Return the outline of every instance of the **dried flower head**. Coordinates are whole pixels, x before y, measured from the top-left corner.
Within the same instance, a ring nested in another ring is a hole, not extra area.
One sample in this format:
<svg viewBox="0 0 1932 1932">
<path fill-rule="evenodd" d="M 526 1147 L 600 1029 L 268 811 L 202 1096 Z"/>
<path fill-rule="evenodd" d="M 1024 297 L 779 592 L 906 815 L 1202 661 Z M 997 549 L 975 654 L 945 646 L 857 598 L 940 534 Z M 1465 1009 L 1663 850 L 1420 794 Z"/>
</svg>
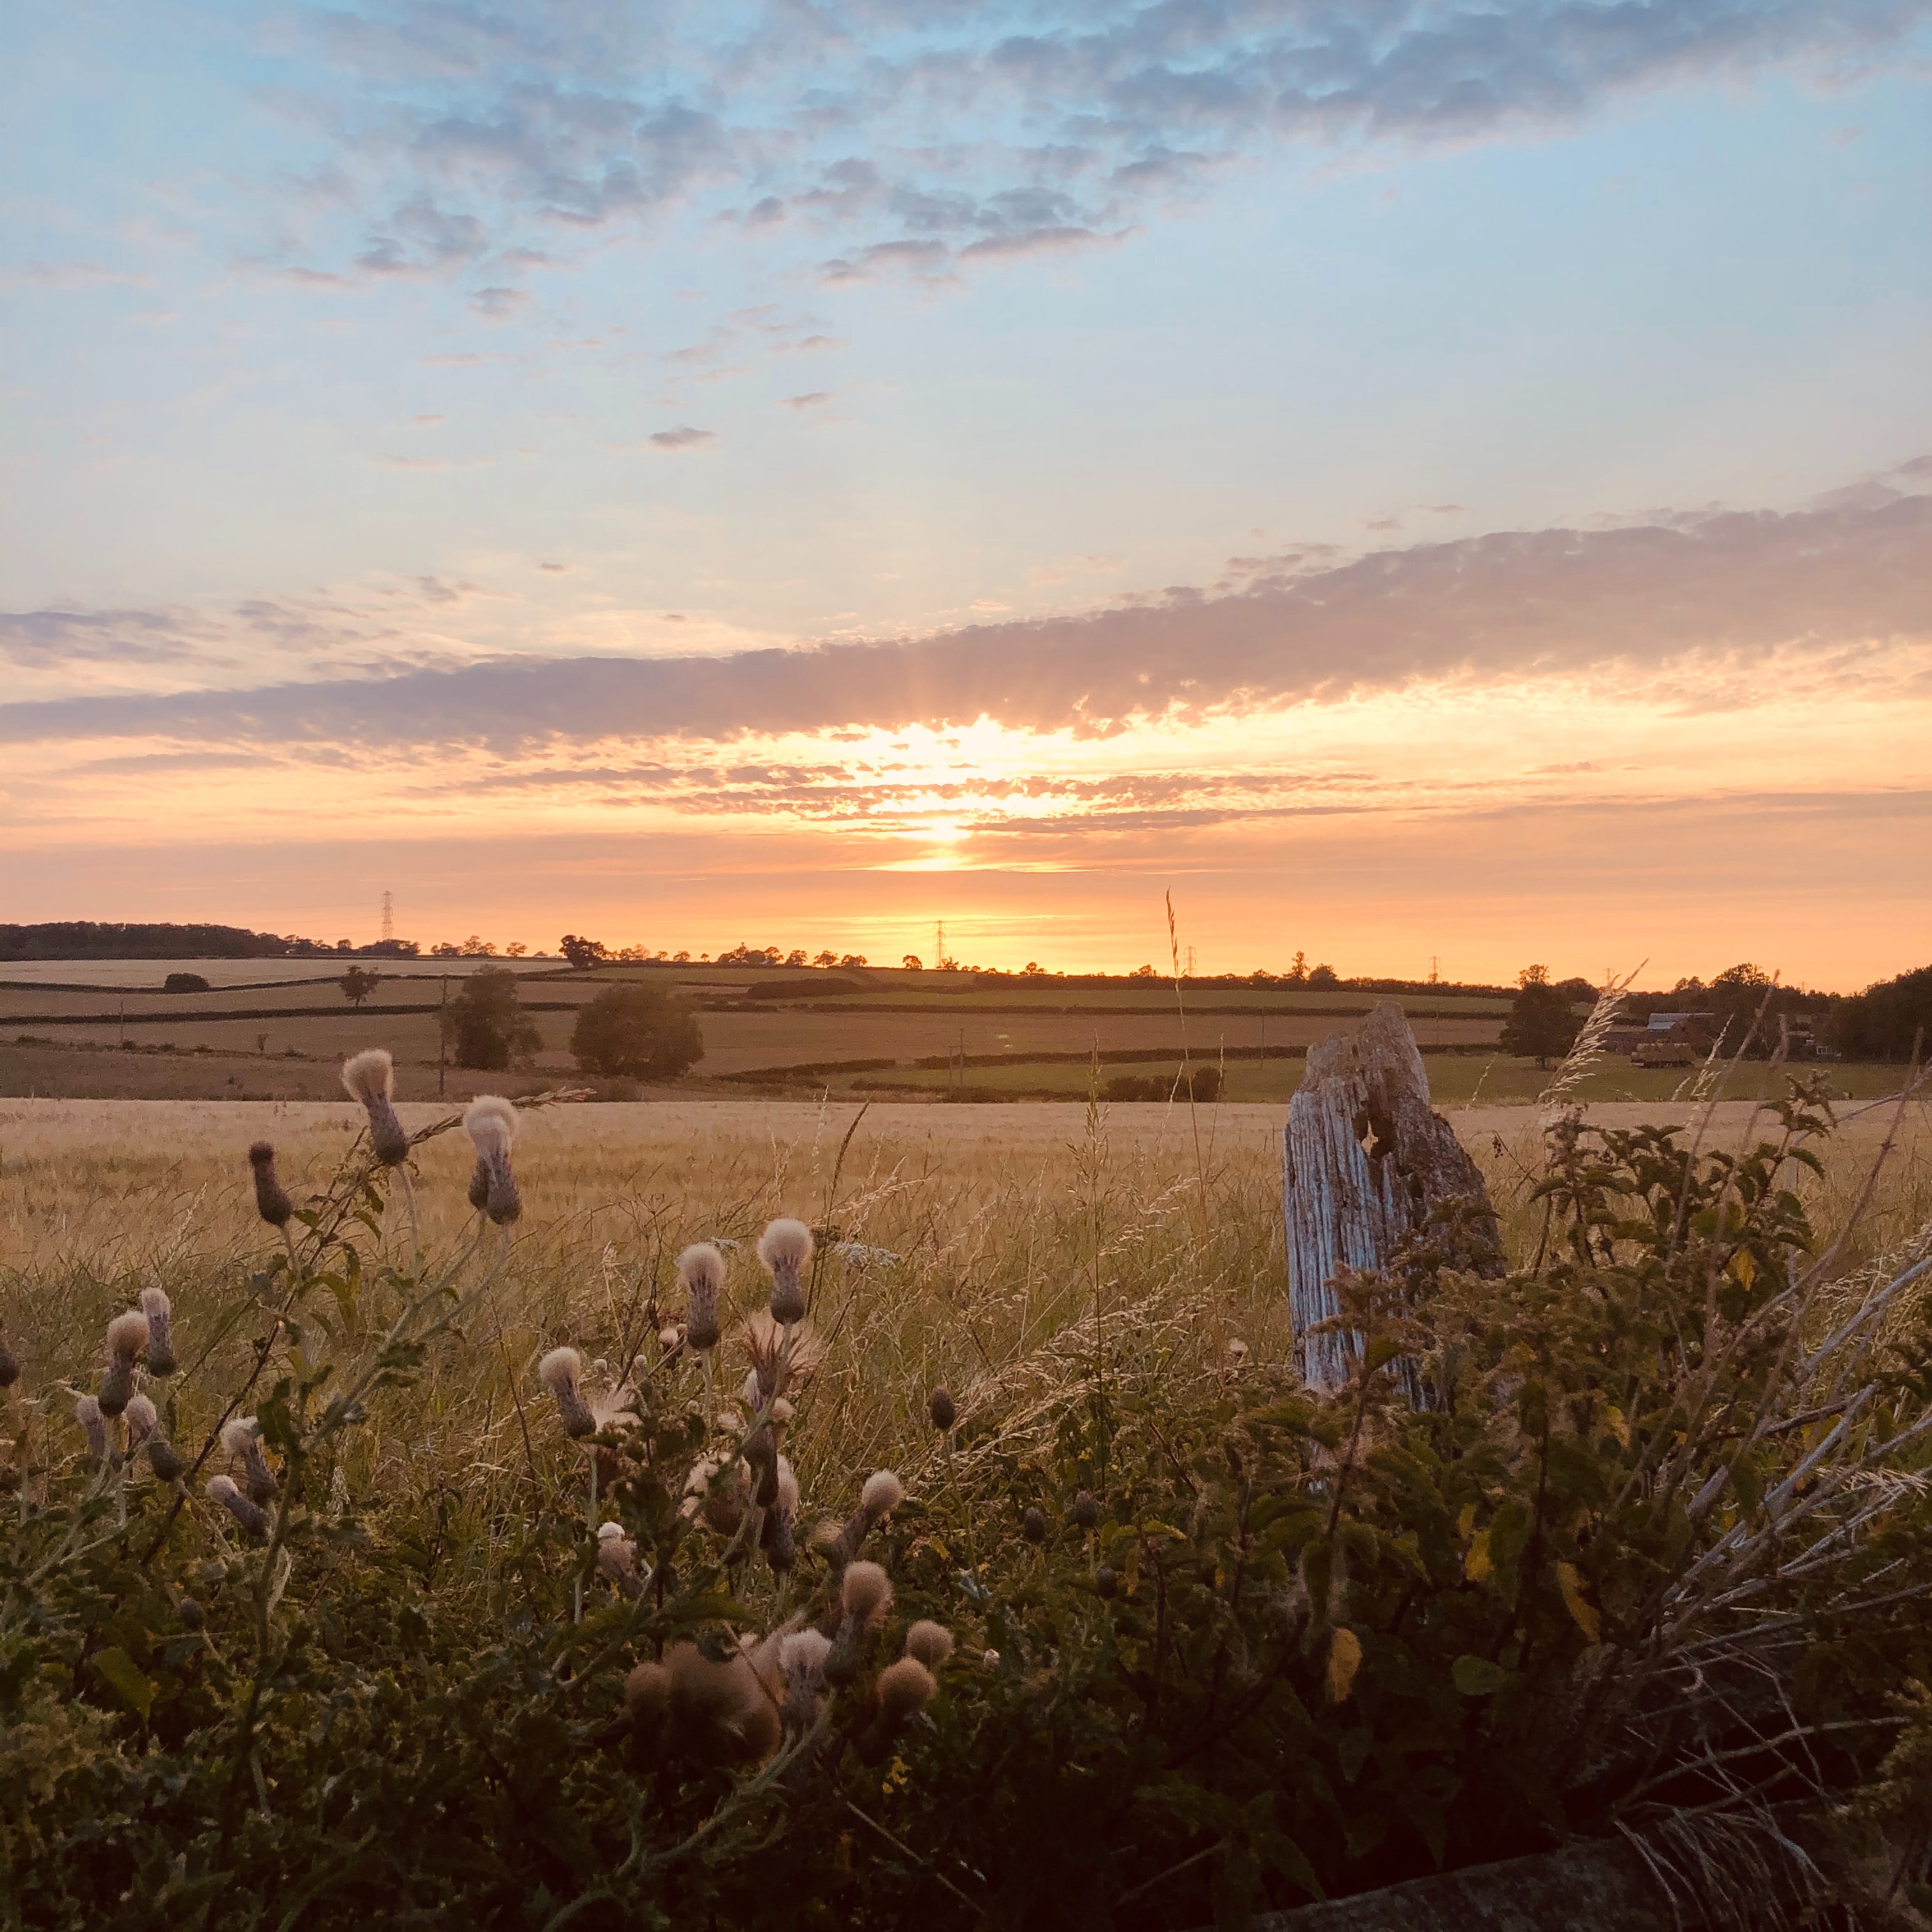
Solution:
<svg viewBox="0 0 1932 1932">
<path fill-rule="evenodd" d="M 96 1462 L 105 1462 L 108 1456 L 107 1427 L 97 1398 L 91 1394 L 82 1394 L 76 1400 L 74 1415 L 86 1438 L 89 1453 Z"/>
<path fill-rule="evenodd" d="M 889 1470 L 874 1471 L 863 1486 L 859 1508 L 844 1525 L 826 1552 L 827 1559 L 836 1573 L 854 1561 L 868 1535 L 880 1520 L 899 1506 L 904 1501 L 904 1486 L 896 1473 Z"/>
<path fill-rule="evenodd" d="M 832 1648 L 832 1641 L 819 1630 L 808 1629 L 788 1633 L 780 1641 L 780 1664 L 786 1690 L 781 1714 L 786 1727 L 795 1732 L 808 1729 L 816 1719 L 826 1681 L 825 1668 Z"/>
<path fill-rule="evenodd" d="M 980 1660 L 982 1670 L 989 1673 L 997 1671 L 1001 1664 L 1000 1654 L 995 1649 L 988 1648 L 982 1652 Z"/>
<path fill-rule="evenodd" d="M 855 1562 L 846 1568 L 840 1583 L 840 1604 L 845 1617 L 855 1621 L 862 1629 L 873 1629 L 883 1622 L 894 1597 L 891 1581 L 883 1566 L 868 1562 Z"/>
<path fill-rule="evenodd" d="M 279 1491 L 277 1480 L 268 1461 L 256 1418 L 236 1416 L 224 1425 L 220 1435 L 222 1446 L 232 1459 L 242 1466 L 249 1496 L 254 1503 L 263 1506 L 274 1498 Z"/>
<path fill-rule="evenodd" d="M 674 1324 L 668 1324 L 658 1331 L 657 1338 L 661 1350 L 666 1354 L 670 1353 L 680 1346 L 684 1338 L 682 1329 Z"/>
<path fill-rule="evenodd" d="M 139 1299 L 148 1324 L 147 1365 L 149 1374 L 161 1378 L 173 1376 L 178 1366 L 172 1343 L 172 1310 L 170 1299 L 164 1289 L 156 1286 L 142 1289 Z"/>
<path fill-rule="evenodd" d="M 129 1454 L 141 1448 L 159 1426 L 158 1413 L 152 1400 L 144 1394 L 136 1394 L 129 1400 L 125 1412 Z"/>
<path fill-rule="evenodd" d="M 1022 1534 L 1028 1542 L 1036 1544 L 1043 1544 L 1048 1532 L 1048 1525 L 1044 1513 L 1036 1506 L 1030 1505 L 1023 1513 L 1022 1519 Z"/>
<path fill-rule="evenodd" d="M 206 1622 L 205 1612 L 200 1602 L 190 1594 L 184 1594 L 177 1601 L 176 1606 L 178 1618 L 184 1628 L 190 1630 L 200 1630 Z"/>
<path fill-rule="evenodd" d="M 1100 1510 L 1098 1502 L 1090 1492 L 1083 1490 L 1076 1492 L 1068 1508 L 1067 1518 L 1077 1528 L 1084 1532 L 1091 1532 L 1099 1522 Z"/>
<path fill-rule="evenodd" d="M 717 1347 L 722 1335 L 719 1317 L 721 1298 L 727 1276 L 724 1256 L 715 1244 L 704 1241 L 687 1247 L 677 1257 L 677 1272 L 687 1296 L 686 1338 L 693 1349 L 702 1354 Z"/>
<path fill-rule="evenodd" d="M 106 1368 L 98 1396 L 101 1414 L 110 1418 L 120 1415 L 133 1394 L 135 1366 L 148 1341 L 148 1318 L 140 1310 L 125 1310 L 108 1322 L 106 1335 Z"/>
<path fill-rule="evenodd" d="M 266 1534 L 268 1522 L 264 1510 L 242 1492 L 230 1477 L 220 1474 L 208 1480 L 205 1490 L 209 1498 L 228 1511 L 249 1536 L 258 1539 Z"/>
<path fill-rule="evenodd" d="M 18 1358 L 4 1340 L 0 1340 L 0 1390 L 10 1388 L 20 1379 L 20 1367 Z"/>
<path fill-rule="evenodd" d="M 276 1150 L 272 1143 L 265 1139 L 253 1142 L 248 1150 L 248 1158 L 252 1170 L 256 1202 L 259 1215 L 263 1222 L 278 1228 L 285 1228 L 294 1214 L 294 1203 L 280 1181 L 276 1167 Z"/>
<path fill-rule="evenodd" d="M 637 1575 L 635 1543 L 617 1522 L 606 1522 L 598 1528 L 596 1562 L 597 1572 L 626 1596 L 635 1596 L 641 1587 Z"/>
<path fill-rule="evenodd" d="M 151 1469 L 158 1480 L 170 1484 L 179 1479 L 187 1467 L 184 1460 L 158 1427 L 148 1438 L 145 1446 Z"/>
<path fill-rule="evenodd" d="M 814 1240 L 811 1231 L 803 1222 L 788 1217 L 770 1221 L 757 1244 L 758 1258 L 772 1276 L 770 1307 L 772 1319 L 786 1328 L 802 1320 L 807 1310 L 802 1273 L 813 1257 Z"/>
<path fill-rule="evenodd" d="M 363 1105 L 368 1115 L 371 1148 L 377 1165 L 400 1166 L 408 1159 L 409 1140 L 393 1106 L 394 1068 L 392 1058 L 385 1048 L 370 1048 L 352 1056 L 342 1066 L 341 1077 L 346 1090 Z"/>
<path fill-rule="evenodd" d="M 670 1743 L 678 1754 L 715 1762 L 756 1762 L 770 1755 L 780 1741 L 780 1722 L 773 1700 L 748 1658 L 742 1654 L 721 1662 L 705 1658 L 694 1644 L 681 1642 L 668 1647 L 663 1663 L 669 1675 Z"/>
<path fill-rule="evenodd" d="M 769 1506 L 760 1530 L 760 1550 L 772 1570 L 780 1575 L 790 1572 L 796 1563 L 796 1524 L 800 1494 L 796 1475 L 787 1459 L 782 1455 L 776 1458 L 775 1498 Z"/>
<path fill-rule="evenodd" d="M 1117 1573 L 1109 1566 L 1102 1565 L 1096 1570 L 1095 1576 L 1095 1588 L 1096 1593 L 1102 1600 L 1112 1600 L 1118 1594 L 1118 1580 Z"/>
<path fill-rule="evenodd" d="M 915 1621 L 906 1633 L 904 1652 L 921 1663 L 928 1670 L 936 1672 L 952 1654 L 956 1645 L 952 1635 L 944 1625 L 929 1619 Z"/>
<path fill-rule="evenodd" d="M 879 1674 L 876 1685 L 882 1723 L 889 1731 L 898 1730 L 928 1704 L 937 1693 L 938 1684 L 930 1670 L 916 1658 L 908 1654 L 889 1666 Z"/>
<path fill-rule="evenodd" d="M 654 1742 L 662 1733 L 670 1714 L 672 1682 L 670 1672 L 660 1662 L 648 1661 L 638 1664 L 627 1676 L 623 1687 L 623 1702 L 634 1732 L 647 1742 Z"/>
<path fill-rule="evenodd" d="M 761 1409 L 784 1388 L 794 1388 L 814 1372 L 823 1352 L 808 1324 L 784 1327 L 763 1310 L 754 1312 L 740 1327 L 736 1338 L 758 1384 L 754 1397 L 748 1380 L 745 1398 L 749 1407 Z"/>
<path fill-rule="evenodd" d="M 1238 1371 L 1243 1366 L 1250 1352 L 1249 1345 L 1239 1337 L 1230 1340 L 1226 1346 L 1226 1354 L 1230 1366 Z"/>
<path fill-rule="evenodd" d="M 928 1412 L 933 1426 L 943 1432 L 950 1432 L 958 1421 L 958 1408 L 946 1387 L 941 1384 L 934 1388 L 929 1398 Z"/>
<path fill-rule="evenodd" d="M 584 1365 L 579 1352 L 573 1348 L 562 1346 L 549 1351 L 538 1363 L 537 1374 L 539 1382 L 550 1393 L 556 1402 L 566 1434 L 574 1440 L 595 1433 L 597 1422 L 580 1391 Z"/>
<path fill-rule="evenodd" d="M 464 1125 L 476 1150 L 478 1172 L 486 1180 L 482 1208 L 495 1225 L 506 1227 L 520 1216 L 522 1205 L 511 1161 L 511 1150 L 518 1129 L 516 1111 L 512 1102 L 502 1096 L 487 1095 L 474 1099 L 464 1112 Z M 477 1174 L 472 1174 L 470 1198 L 475 1203 Z"/>
</svg>

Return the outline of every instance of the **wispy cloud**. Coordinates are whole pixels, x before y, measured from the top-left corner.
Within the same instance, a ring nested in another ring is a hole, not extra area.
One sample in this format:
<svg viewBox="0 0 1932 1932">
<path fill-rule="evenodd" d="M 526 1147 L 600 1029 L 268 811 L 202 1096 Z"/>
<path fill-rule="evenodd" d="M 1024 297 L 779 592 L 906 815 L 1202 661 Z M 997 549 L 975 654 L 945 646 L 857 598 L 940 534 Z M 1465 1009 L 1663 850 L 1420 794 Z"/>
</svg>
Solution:
<svg viewBox="0 0 1932 1932">
<path fill-rule="evenodd" d="M 674 452 L 699 448 L 716 442 L 718 440 L 715 431 L 686 424 L 651 434 L 645 439 L 650 446 L 657 449 Z"/>
</svg>

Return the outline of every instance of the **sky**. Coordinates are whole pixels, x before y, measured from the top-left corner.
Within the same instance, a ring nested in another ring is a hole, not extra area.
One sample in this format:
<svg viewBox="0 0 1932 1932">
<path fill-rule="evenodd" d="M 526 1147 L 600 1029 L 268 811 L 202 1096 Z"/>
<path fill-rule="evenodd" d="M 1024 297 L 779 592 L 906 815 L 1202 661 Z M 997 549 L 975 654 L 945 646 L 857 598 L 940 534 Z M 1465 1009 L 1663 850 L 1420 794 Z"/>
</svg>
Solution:
<svg viewBox="0 0 1932 1932">
<path fill-rule="evenodd" d="M 202 919 L 366 942 L 390 890 L 404 936 L 553 946 L 563 930 L 695 954 L 744 943 L 931 958 L 936 920 L 962 961 L 1088 970 L 1169 962 L 1167 901 L 1200 971 L 1282 970 L 1298 950 L 1346 974 L 1507 980 L 1523 964 L 1666 985 L 1748 958 L 1796 982 L 1847 991 L 1932 957 L 1932 0 L 1042 0 L 295 5 L 14 1 L 0 92 L 0 918 Z"/>
</svg>

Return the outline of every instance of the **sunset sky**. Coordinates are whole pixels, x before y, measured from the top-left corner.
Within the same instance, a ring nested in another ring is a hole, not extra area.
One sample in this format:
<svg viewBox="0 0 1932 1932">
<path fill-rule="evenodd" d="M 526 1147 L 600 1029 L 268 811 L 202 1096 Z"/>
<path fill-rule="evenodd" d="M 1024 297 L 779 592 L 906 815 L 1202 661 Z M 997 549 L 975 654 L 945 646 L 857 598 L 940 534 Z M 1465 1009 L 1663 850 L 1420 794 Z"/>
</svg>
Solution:
<svg viewBox="0 0 1932 1932">
<path fill-rule="evenodd" d="M 1342 973 L 1506 977 L 1530 959 L 1594 978 L 1646 961 L 1646 985 L 1751 959 L 1802 982 L 1848 990 L 1932 956 L 1932 0 L 1196 0 L 314 5 L 24 0 L 8 9 L 0 633 L 0 918 L 211 919 L 330 939 L 374 938 L 386 888 L 408 937 L 721 949 L 738 942 L 928 956 L 935 918 L 962 960 L 1089 970 L 1166 961 L 1166 892 L 1202 971 L 1330 960 Z"/>
</svg>

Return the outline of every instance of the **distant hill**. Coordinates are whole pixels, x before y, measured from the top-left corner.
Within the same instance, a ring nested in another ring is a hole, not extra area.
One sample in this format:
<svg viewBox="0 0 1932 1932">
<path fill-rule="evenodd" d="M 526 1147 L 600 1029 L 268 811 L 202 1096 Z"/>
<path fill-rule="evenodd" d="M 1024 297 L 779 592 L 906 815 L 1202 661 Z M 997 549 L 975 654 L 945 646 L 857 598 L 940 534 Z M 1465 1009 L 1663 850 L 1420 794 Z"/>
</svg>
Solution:
<svg viewBox="0 0 1932 1932">
<path fill-rule="evenodd" d="M 0 923 L 0 962 L 34 960 L 96 960 L 275 958 L 324 955 L 340 956 L 334 946 L 293 936 L 280 936 L 217 924 L 74 921 L 28 925 Z M 416 950 L 413 945 L 357 948 L 364 954 Z"/>
</svg>

